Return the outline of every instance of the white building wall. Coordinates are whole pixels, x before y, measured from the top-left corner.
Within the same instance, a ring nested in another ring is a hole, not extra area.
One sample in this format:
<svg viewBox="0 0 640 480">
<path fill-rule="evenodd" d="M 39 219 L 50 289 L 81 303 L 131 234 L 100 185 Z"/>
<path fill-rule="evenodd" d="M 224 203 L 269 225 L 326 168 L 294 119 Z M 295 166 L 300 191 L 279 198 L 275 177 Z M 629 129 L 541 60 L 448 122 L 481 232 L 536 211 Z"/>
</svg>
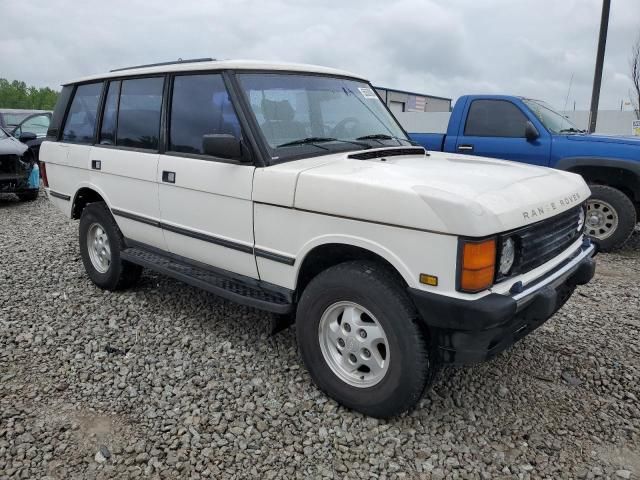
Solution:
<svg viewBox="0 0 640 480">
<path fill-rule="evenodd" d="M 408 133 L 446 133 L 447 128 L 450 115 L 448 112 L 404 112 L 396 114 L 398 120 Z M 632 123 L 635 118 L 635 112 L 611 110 L 601 110 L 598 114 L 596 133 L 615 135 L 632 135 Z M 578 128 L 586 130 L 588 125 L 589 111 L 569 111 L 564 113 Z"/>
</svg>

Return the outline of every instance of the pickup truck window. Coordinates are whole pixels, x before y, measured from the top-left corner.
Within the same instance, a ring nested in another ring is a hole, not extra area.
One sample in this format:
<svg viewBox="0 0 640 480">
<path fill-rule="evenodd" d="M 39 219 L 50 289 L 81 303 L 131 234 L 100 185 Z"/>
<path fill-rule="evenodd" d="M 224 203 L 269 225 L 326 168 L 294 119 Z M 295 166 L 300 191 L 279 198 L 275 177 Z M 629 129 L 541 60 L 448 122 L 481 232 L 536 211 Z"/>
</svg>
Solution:
<svg viewBox="0 0 640 480">
<path fill-rule="evenodd" d="M 536 100 L 527 99 L 523 99 L 523 101 L 550 132 L 555 134 L 564 133 L 583 133 L 583 131 L 579 129 L 567 118 L 554 110 L 544 102 Z"/>
<path fill-rule="evenodd" d="M 335 77 L 297 74 L 252 74 L 238 74 L 243 90 L 263 136 L 271 151 L 272 160 L 279 161 L 324 153 L 368 148 L 372 146 L 401 145 L 409 143 L 405 134 L 368 83 L 356 80 Z M 374 136 L 367 139 L 361 137 Z"/>
<path fill-rule="evenodd" d="M 513 103 L 503 100 L 486 100 L 480 99 L 472 101 L 468 114 L 464 132 L 464 136 L 507 137 L 524 137 L 527 118 L 524 115 Z"/>
</svg>

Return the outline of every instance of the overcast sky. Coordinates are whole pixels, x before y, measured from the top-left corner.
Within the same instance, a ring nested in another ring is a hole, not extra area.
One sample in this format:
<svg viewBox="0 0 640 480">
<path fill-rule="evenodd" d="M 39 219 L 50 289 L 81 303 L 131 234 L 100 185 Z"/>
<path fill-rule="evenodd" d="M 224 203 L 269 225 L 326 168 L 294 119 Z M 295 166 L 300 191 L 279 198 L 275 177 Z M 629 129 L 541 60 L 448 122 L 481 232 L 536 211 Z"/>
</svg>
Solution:
<svg viewBox="0 0 640 480">
<path fill-rule="evenodd" d="M 56 0 L 0 1 L 0 77 L 23 80 L 32 85 L 57 87 L 66 80 L 123 66 L 205 56 L 222 59 L 243 58 L 311 63 L 342 68 L 367 76 L 373 84 L 455 98 L 466 93 L 509 93 L 542 98 L 561 110 L 573 75 L 573 80 L 567 108 L 589 109 L 602 0 L 403 0 L 399 1 L 311 0 L 175 0 L 167 1 L 131 0 L 74 1 Z M 621 100 L 627 100 L 630 83 L 628 63 L 632 44 L 640 33 L 640 0 L 612 0 L 611 14 L 600 105 L 600 109 L 619 109 Z"/>
</svg>

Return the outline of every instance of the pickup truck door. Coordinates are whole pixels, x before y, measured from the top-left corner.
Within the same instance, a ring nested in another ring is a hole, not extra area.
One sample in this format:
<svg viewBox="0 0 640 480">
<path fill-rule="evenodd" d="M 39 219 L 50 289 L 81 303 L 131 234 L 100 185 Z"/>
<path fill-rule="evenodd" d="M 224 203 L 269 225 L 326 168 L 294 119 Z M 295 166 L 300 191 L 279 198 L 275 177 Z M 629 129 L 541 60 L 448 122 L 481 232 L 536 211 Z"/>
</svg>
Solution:
<svg viewBox="0 0 640 480">
<path fill-rule="evenodd" d="M 254 244 L 252 190 L 255 167 L 251 164 L 204 155 L 203 136 L 210 134 L 229 134 L 239 139 L 242 135 L 240 124 L 220 73 L 181 74 L 174 77 L 170 94 L 168 126 L 167 151 L 160 155 L 158 173 L 159 195 L 162 226 L 169 251 L 173 254 L 211 266 L 255 278 L 259 278 L 253 250 Z"/>
<path fill-rule="evenodd" d="M 523 112 L 519 106 L 508 100 L 486 99 L 475 99 L 470 102 L 463 117 L 467 120 L 461 125 L 455 144 L 455 149 L 457 153 L 497 158 L 544 166 L 548 166 L 549 162 L 551 145 L 551 136 L 535 119 L 531 119 Z M 533 140 L 525 139 L 525 129 L 528 120 L 538 129 L 539 137 Z"/>
</svg>

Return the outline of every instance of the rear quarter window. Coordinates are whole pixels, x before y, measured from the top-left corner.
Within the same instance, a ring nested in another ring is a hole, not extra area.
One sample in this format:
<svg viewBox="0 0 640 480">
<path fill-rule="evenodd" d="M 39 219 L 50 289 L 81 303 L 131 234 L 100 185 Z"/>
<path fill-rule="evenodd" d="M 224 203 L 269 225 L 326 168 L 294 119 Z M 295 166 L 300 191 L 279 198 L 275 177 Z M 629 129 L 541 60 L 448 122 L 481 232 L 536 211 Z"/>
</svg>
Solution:
<svg viewBox="0 0 640 480">
<path fill-rule="evenodd" d="M 76 90 L 68 112 L 63 131 L 62 140 L 66 142 L 86 144 L 92 144 L 93 142 L 97 114 L 99 102 L 103 84 L 102 82 L 79 85 Z"/>
<path fill-rule="evenodd" d="M 47 138 L 50 140 L 57 140 L 60 132 L 65 112 L 69 103 L 73 89 L 73 86 L 64 86 L 59 95 L 55 106 L 47 134 Z"/>
</svg>

